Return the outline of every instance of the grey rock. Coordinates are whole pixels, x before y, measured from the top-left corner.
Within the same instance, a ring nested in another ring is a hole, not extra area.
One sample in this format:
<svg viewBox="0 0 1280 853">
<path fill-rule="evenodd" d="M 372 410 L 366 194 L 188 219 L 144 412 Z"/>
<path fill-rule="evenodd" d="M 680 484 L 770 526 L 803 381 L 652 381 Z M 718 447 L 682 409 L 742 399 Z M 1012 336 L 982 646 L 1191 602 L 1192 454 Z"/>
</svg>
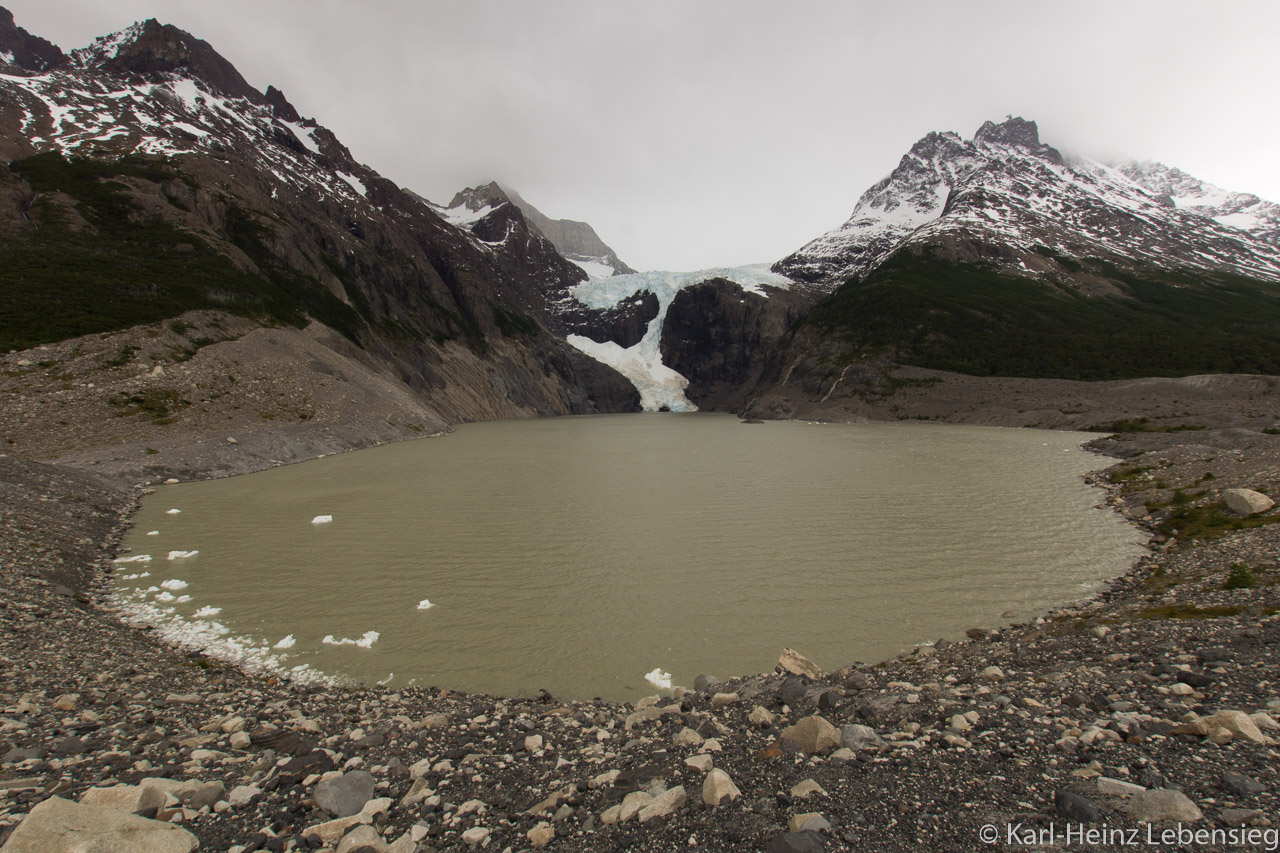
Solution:
<svg viewBox="0 0 1280 853">
<path fill-rule="evenodd" d="M 693 684 L 694 690 L 698 692 L 709 692 L 721 683 L 721 680 L 713 676 L 704 674 L 701 674 L 695 677 Z"/>
<path fill-rule="evenodd" d="M 764 853 L 822 853 L 826 848 L 825 841 L 822 835 L 814 831 L 804 831 L 800 832 L 782 832 L 771 838 L 764 847 Z"/>
<path fill-rule="evenodd" d="M 1081 823 L 1091 823 L 1099 821 L 1102 817 L 1102 812 L 1100 808 L 1086 797 L 1066 790 L 1059 790 L 1055 795 L 1055 811 L 1058 817 L 1064 820 Z"/>
<path fill-rule="evenodd" d="M 885 746 L 884 741 L 871 727 L 859 724 L 847 724 L 841 728 L 841 746 L 857 752 L 872 749 L 879 750 Z"/>
<path fill-rule="evenodd" d="M 1238 828 L 1249 825 L 1256 819 L 1262 816 L 1263 812 L 1257 809 L 1229 809 L 1221 810 L 1220 815 L 1222 822 L 1231 827 Z"/>
<path fill-rule="evenodd" d="M 779 688 L 778 697 L 784 704 L 795 707 L 805 700 L 808 688 L 806 680 L 798 676 L 785 678 Z"/>
<path fill-rule="evenodd" d="M 1261 783 L 1250 777 L 1235 771 L 1225 771 L 1222 780 L 1223 787 L 1237 796 L 1248 796 L 1262 792 L 1265 788 Z"/>
<path fill-rule="evenodd" d="M 211 781 L 202 785 L 195 791 L 187 802 L 189 808 L 196 810 L 206 806 L 211 809 L 218 802 L 224 799 L 227 793 L 224 783 L 220 781 Z"/>
<path fill-rule="evenodd" d="M 321 782 L 316 785 L 314 796 L 316 803 L 320 808 L 336 817 L 345 817 L 359 813 L 367 801 L 372 798 L 375 787 L 375 780 L 368 771 L 354 771 Z"/>
</svg>

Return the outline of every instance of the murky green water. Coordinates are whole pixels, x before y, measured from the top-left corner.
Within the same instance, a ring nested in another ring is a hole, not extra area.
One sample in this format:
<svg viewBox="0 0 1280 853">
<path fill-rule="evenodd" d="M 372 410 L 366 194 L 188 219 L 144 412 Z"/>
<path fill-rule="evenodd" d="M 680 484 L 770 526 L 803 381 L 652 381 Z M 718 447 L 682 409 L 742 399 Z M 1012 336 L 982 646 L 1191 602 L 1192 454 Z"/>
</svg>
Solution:
<svg viewBox="0 0 1280 853">
<path fill-rule="evenodd" d="M 274 653 L 286 668 L 303 665 L 369 682 L 407 683 L 510 694 L 546 689 L 563 698 L 630 698 L 654 691 L 644 676 L 658 667 L 686 686 L 702 671 L 722 677 L 771 669 L 783 647 L 792 646 L 827 668 L 889 656 L 912 644 L 999 623 L 1005 610 L 1022 617 L 1083 595 L 1125 569 L 1138 550 L 1138 535 L 1114 514 L 1094 507 L 1103 495 L 1080 480 L 1104 461 L 1077 448 L 1083 434 L 956 426 L 775 423 L 745 426 L 730 416 L 657 414 L 557 418 L 467 425 L 446 437 L 396 444 L 222 481 L 163 487 L 145 502 L 128 544 L 153 560 L 120 565 L 121 578 L 123 598 L 157 608 L 152 617 L 185 620 L 170 635 L 225 626 L 234 654 L 251 658 L 291 634 L 296 643 Z M 378 631 L 371 647 L 324 644 L 324 638 L 357 640 Z M 194 551 L 197 556 L 167 558 L 170 551 Z"/>
</svg>

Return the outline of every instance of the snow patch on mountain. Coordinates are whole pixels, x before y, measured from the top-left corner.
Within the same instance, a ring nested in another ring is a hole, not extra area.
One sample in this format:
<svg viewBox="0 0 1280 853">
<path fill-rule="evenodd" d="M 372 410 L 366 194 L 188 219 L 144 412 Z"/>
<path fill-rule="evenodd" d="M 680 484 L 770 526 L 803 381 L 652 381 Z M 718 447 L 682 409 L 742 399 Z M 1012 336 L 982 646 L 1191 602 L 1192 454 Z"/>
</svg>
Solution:
<svg viewBox="0 0 1280 853">
<path fill-rule="evenodd" d="M 567 260 L 584 270 L 591 279 L 598 279 L 611 277 L 615 275 L 615 270 L 610 264 L 606 263 L 604 259 L 598 258 L 587 259 L 574 257 L 567 257 Z"/>
</svg>

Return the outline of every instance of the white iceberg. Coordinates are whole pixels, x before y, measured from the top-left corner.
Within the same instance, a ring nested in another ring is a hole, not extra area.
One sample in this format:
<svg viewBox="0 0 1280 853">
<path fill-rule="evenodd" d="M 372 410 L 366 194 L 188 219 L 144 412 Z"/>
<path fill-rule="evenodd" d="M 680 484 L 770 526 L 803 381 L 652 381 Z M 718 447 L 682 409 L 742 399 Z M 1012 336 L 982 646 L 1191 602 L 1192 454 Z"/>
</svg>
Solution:
<svg viewBox="0 0 1280 853">
<path fill-rule="evenodd" d="M 294 647 L 296 644 L 296 640 L 293 634 L 289 634 L 278 642 L 272 647 L 275 649 L 286 649 Z"/>
<path fill-rule="evenodd" d="M 670 689 L 672 686 L 672 674 L 662 671 L 661 667 L 657 667 L 644 676 L 647 681 L 657 687 L 663 689 Z"/>
<path fill-rule="evenodd" d="M 369 649 L 379 639 L 380 633 L 376 631 L 368 631 L 363 634 L 359 640 L 355 640 L 348 638 L 337 639 L 331 634 L 324 637 L 321 642 L 325 644 L 338 646 L 349 645 L 353 645 L 362 648 Z"/>
<path fill-rule="evenodd" d="M 416 609 L 420 611 L 429 609 L 435 606 L 429 599 L 422 599 L 418 604 Z"/>
<path fill-rule="evenodd" d="M 176 508 L 172 508 L 168 510 L 167 509 L 166 514 L 180 514 L 181 510 Z"/>
<path fill-rule="evenodd" d="M 189 584 L 183 580 L 177 579 L 170 579 L 161 583 L 160 586 L 163 589 L 176 592 L 188 588 Z"/>
<path fill-rule="evenodd" d="M 204 606 L 193 613 L 193 618 L 200 619 L 205 619 L 220 614 L 222 609 L 218 607 L 208 606 Z"/>
<path fill-rule="evenodd" d="M 139 554 L 116 558 L 112 563 L 119 564 L 123 564 L 139 562 L 144 563 L 152 561 L 152 556 L 148 554 Z"/>
<path fill-rule="evenodd" d="M 168 552 L 167 559 L 171 560 L 184 559 L 192 557 L 198 554 L 199 550 L 172 550 Z"/>
<path fill-rule="evenodd" d="M 317 515 L 312 520 L 311 524 L 321 524 L 333 522 L 333 515 Z"/>
<path fill-rule="evenodd" d="M 154 536 L 159 535 L 159 531 L 157 530 L 151 530 L 153 531 L 149 531 L 144 535 L 150 536 Z"/>
</svg>

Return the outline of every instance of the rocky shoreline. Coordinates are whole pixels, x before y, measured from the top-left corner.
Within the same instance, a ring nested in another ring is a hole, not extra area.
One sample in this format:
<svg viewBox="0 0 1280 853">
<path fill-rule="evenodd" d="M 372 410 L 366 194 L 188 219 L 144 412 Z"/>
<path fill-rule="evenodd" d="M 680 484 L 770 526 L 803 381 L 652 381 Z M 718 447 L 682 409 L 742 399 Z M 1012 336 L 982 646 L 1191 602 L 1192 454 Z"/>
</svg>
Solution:
<svg viewBox="0 0 1280 853">
<path fill-rule="evenodd" d="M 1122 460 L 1099 479 L 1111 504 L 1154 534 L 1150 553 L 1099 596 L 1024 624 L 980 628 L 885 661 L 818 673 L 789 657 L 771 674 L 714 681 L 632 704 L 562 702 L 552 697 L 509 699 L 416 689 L 334 689 L 252 677 L 201 656 L 171 649 L 119 621 L 107 605 L 107 569 L 141 491 L 138 483 L 11 455 L 0 457 L 4 563 L 0 634 L 3 712 L 0 721 L 0 829 L 8 850 L 61 850 L 44 823 L 78 817 L 109 832 L 156 831 L 156 850 L 423 850 L 717 850 L 1120 849 L 1067 831 L 1183 828 L 1208 832 L 1187 850 L 1257 848 L 1277 816 L 1276 715 L 1280 715 L 1279 524 L 1223 532 L 1210 507 L 1228 487 L 1280 492 L 1280 436 L 1228 427 L 1190 432 L 1127 433 L 1095 442 L 1095 450 Z"/>
</svg>

